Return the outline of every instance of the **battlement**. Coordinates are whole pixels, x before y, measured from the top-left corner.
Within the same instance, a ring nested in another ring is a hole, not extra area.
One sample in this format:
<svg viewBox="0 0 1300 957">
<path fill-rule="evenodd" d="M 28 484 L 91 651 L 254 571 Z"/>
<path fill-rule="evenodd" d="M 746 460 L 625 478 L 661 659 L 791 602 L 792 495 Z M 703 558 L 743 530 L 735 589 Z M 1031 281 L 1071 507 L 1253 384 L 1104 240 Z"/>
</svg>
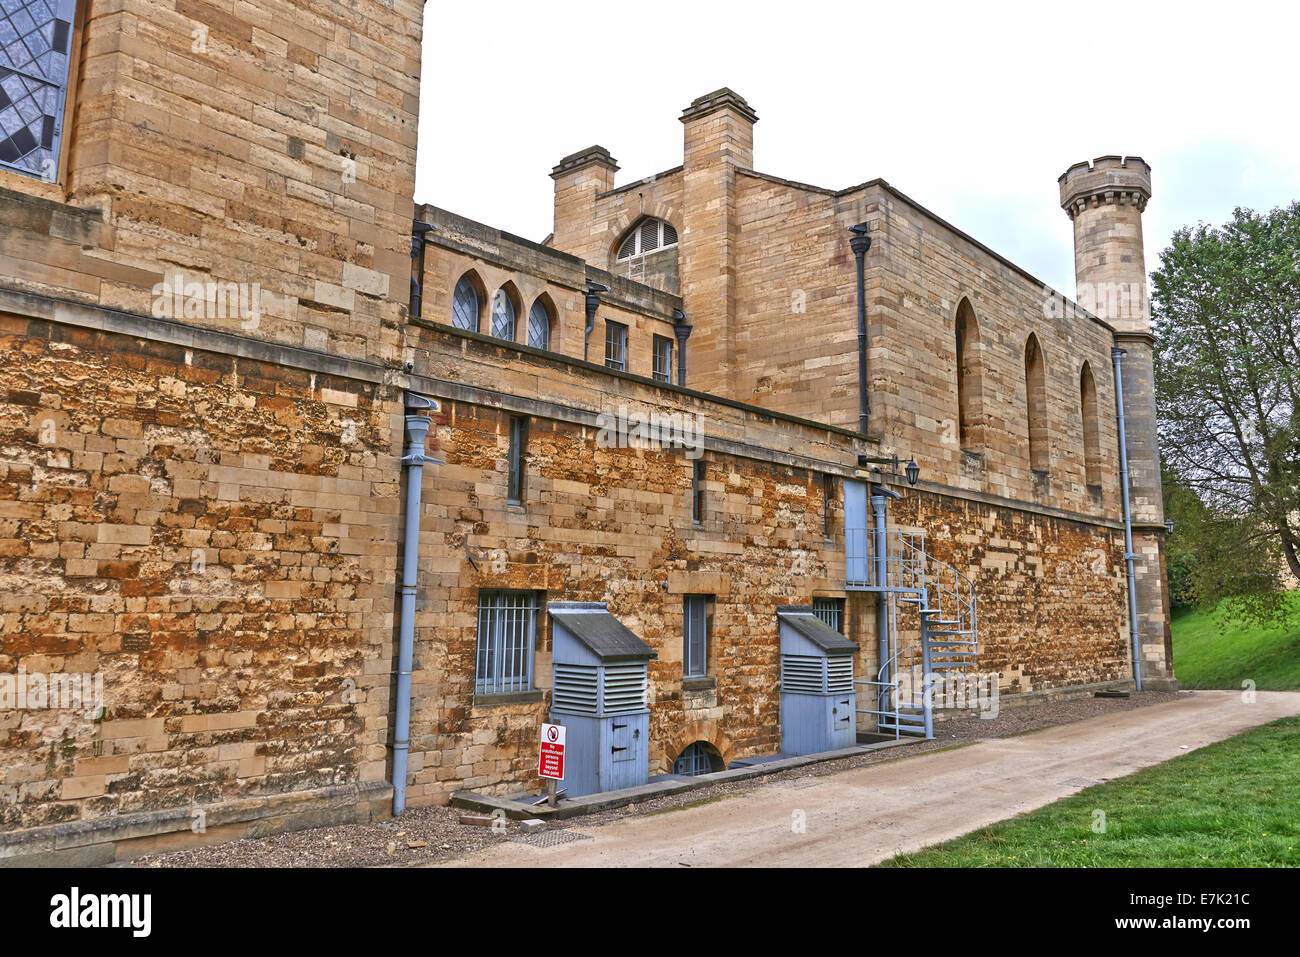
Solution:
<svg viewBox="0 0 1300 957">
<path fill-rule="evenodd" d="M 1136 206 L 1139 212 L 1143 211 L 1151 195 L 1151 168 L 1141 157 L 1109 155 L 1072 165 L 1059 178 L 1061 205 L 1072 220 L 1079 211 L 1088 207 L 1111 203 Z"/>
</svg>

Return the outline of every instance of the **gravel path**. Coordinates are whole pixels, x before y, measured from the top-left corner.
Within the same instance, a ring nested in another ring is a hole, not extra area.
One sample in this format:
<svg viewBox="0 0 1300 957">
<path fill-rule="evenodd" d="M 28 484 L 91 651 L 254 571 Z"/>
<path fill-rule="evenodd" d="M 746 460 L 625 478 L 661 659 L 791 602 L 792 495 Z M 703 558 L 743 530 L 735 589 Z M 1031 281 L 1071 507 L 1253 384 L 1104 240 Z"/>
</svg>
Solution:
<svg viewBox="0 0 1300 957">
<path fill-rule="evenodd" d="M 408 809 L 400 819 L 362 825 L 342 825 L 144 856 L 130 863 L 137 867 L 344 867 L 425 865 L 444 862 L 503 840 L 524 838 L 516 822 L 509 822 L 504 832 L 494 832 L 491 828 L 459 824 L 460 810 L 432 805 Z M 990 738 L 1008 737 L 1104 714 L 1121 712 L 1187 697 L 1192 693 L 1144 691 L 1126 699 L 1088 698 L 1003 710 L 996 719 L 967 718 L 936 722 L 935 740 L 782 771 L 756 779 L 724 783 L 556 823 L 550 830 L 590 827 L 609 822 L 707 802 L 761 788 L 766 783 L 819 776 Z"/>
</svg>

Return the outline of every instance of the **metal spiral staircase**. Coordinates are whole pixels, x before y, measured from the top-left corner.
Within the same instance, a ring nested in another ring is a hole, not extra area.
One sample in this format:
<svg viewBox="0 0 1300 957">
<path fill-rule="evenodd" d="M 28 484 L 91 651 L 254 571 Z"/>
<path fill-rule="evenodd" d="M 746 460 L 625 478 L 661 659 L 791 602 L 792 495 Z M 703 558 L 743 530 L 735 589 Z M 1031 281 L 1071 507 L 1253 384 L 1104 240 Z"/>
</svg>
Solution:
<svg viewBox="0 0 1300 957">
<path fill-rule="evenodd" d="M 865 703 L 875 701 L 875 708 L 859 708 L 857 713 L 875 716 L 879 732 L 933 737 L 933 695 L 929 692 L 934 683 L 955 675 L 975 674 L 978 654 L 978 604 L 975 583 L 953 567 L 926 553 L 924 532 L 906 532 L 900 529 L 851 529 L 846 531 L 848 589 L 876 592 L 887 605 L 888 654 L 874 679 L 854 682 L 871 690 L 858 699 Z M 900 642 L 899 619 L 901 611 L 906 625 L 913 609 L 919 639 L 906 643 Z"/>
</svg>

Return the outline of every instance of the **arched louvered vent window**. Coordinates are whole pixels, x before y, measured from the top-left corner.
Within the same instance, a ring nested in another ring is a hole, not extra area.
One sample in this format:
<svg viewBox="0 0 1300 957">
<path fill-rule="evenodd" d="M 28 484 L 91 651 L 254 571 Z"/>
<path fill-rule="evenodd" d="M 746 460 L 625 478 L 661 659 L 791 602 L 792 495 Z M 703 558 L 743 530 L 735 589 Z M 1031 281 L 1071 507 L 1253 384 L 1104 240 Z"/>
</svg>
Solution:
<svg viewBox="0 0 1300 957">
<path fill-rule="evenodd" d="M 620 245 L 617 260 L 623 260 L 677 244 L 678 239 L 676 230 L 672 225 L 662 220 L 646 217 L 631 229 Z"/>
<path fill-rule="evenodd" d="M 528 324 L 528 344 L 538 349 L 549 349 L 550 325 L 550 317 L 544 302 L 539 298 L 533 305 L 529 313 Z"/>
<path fill-rule="evenodd" d="M 454 291 L 453 304 L 453 325 L 459 328 L 477 332 L 479 312 L 479 297 L 473 283 L 468 275 L 461 278 Z"/>
<path fill-rule="evenodd" d="M 491 334 L 495 337 L 510 340 L 515 339 L 516 317 L 515 307 L 507 290 L 503 287 L 496 292 L 493 302 Z"/>
</svg>

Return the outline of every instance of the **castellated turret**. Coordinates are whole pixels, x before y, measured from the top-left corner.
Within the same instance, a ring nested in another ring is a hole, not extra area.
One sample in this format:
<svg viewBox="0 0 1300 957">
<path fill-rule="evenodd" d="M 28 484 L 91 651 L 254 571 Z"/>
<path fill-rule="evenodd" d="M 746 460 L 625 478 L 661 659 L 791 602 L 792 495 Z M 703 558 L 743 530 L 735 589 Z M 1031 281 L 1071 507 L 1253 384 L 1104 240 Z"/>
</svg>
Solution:
<svg viewBox="0 0 1300 957">
<path fill-rule="evenodd" d="M 1079 304 L 1123 332 L 1147 332 L 1149 328 L 1141 216 L 1151 196 L 1151 169 L 1140 157 L 1101 156 L 1092 161 L 1072 165 L 1059 179 L 1061 205 L 1074 224 L 1076 298 Z"/>
<path fill-rule="evenodd" d="M 1160 463 L 1157 428 L 1152 336 L 1148 300 L 1141 217 L 1152 194 L 1150 166 L 1141 158 L 1110 155 L 1071 165 L 1059 179 L 1061 205 L 1074 224 L 1077 302 L 1113 327 L 1114 347 L 1121 365 L 1135 564 L 1135 589 L 1142 673 L 1146 687 L 1173 687 L 1171 642 L 1168 630 L 1168 603 Z"/>
</svg>

